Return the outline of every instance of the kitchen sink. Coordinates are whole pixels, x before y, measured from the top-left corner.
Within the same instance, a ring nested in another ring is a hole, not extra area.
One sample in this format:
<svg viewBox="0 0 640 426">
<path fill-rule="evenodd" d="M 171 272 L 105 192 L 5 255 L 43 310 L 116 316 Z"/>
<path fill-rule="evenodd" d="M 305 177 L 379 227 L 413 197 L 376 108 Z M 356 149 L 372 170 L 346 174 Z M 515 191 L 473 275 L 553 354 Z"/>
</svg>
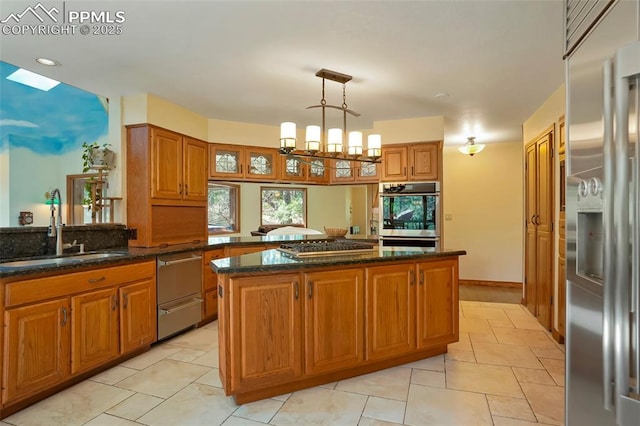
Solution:
<svg viewBox="0 0 640 426">
<path fill-rule="evenodd" d="M 111 252 L 107 252 L 103 253 L 90 253 L 74 255 L 66 257 L 55 257 L 42 259 L 32 259 L 16 261 L 12 261 L 0 263 L 0 267 L 18 268 L 23 267 L 47 265 L 62 265 L 67 264 L 80 263 L 84 261 L 116 257 L 125 255 L 125 253 Z"/>
</svg>

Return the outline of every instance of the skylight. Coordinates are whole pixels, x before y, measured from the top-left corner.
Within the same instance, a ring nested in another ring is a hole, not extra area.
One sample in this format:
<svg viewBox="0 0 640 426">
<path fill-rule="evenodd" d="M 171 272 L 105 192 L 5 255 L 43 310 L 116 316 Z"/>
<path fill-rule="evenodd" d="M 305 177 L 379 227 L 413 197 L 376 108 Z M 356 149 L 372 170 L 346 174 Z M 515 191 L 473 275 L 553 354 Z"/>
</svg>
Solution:
<svg viewBox="0 0 640 426">
<path fill-rule="evenodd" d="M 8 76 L 7 75 L 7 79 L 12 81 L 26 85 L 43 91 L 48 91 L 59 84 L 60 82 L 43 76 L 24 69 L 20 68 Z"/>
</svg>

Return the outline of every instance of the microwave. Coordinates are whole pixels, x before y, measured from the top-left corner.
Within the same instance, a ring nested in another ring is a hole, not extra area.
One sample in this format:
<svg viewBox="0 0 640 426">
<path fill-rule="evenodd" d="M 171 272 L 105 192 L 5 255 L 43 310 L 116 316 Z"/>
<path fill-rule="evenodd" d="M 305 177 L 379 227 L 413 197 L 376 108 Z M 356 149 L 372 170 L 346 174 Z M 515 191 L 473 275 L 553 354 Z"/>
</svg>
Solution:
<svg viewBox="0 0 640 426">
<path fill-rule="evenodd" d="M 413 237 L 417 238 L 432 237 L 440 238 L 440 220 L 439 216 L 440 190 L 440 182 L 409 182 L 405 183 L 379 183 L 379 236 L 384 237 Z"/>
</svg>

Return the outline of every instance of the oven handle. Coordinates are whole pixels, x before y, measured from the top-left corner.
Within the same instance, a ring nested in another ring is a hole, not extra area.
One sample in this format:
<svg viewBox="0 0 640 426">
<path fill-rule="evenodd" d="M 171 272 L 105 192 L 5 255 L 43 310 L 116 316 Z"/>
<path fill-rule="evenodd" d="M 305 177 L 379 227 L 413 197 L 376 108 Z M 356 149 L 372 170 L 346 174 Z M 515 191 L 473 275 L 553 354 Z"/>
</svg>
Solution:
<svg viewBox="0 0 640 426">
<path fill-rule="evenodd" d="M 182 263 L 189 262 L 202 259 L 202 256 L 196 255 L 197 256 L 192 256 L 187 258 L 174 260 L 165 261 L 160 259 L 158 259 L 158 264 L 160 267 L 169 266 Z"/>
<path fill-rule="evenodd" d="M 428 193 L 416 192 L 418 193 L 408 192 L 384 192 L 379 195 L 382 197 L 386 196 L 390 197 L 405 196 L 440 196 L 440 192 Z"/>
<path fill-rule="evenodd" d="M 168 315 L 184 309 L 194 305 L 197 304 L 201 304 L 204 300 L 200 298 L 196 298 L 187 302 L 174 307 L 172 307 L 168 309 L 159 308 L 159 315 Z"/>
</svg>

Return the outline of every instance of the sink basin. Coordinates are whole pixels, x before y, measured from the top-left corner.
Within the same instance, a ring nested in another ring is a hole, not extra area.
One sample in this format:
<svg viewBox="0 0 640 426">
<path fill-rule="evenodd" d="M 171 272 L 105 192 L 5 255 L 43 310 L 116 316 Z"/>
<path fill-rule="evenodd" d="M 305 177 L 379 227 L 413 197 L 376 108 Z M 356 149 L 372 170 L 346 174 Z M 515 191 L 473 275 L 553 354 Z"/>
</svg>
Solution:
<svg viewBox="0 0 640 426">
<path fill-rule="evenodd" d="M 61 265 L 75 263 L 80 263 L 84 261 L 123 256 L 125 253 L 109 252 L 104 253 L 90 253 L 64 257 L 60 257 L 41 259 L 32 259 L 16 261 L 12 261 L 0 263 L 0 267 L 11 267 L 16 268 L 23 267 L 47 265 Z"/>
</svg>

